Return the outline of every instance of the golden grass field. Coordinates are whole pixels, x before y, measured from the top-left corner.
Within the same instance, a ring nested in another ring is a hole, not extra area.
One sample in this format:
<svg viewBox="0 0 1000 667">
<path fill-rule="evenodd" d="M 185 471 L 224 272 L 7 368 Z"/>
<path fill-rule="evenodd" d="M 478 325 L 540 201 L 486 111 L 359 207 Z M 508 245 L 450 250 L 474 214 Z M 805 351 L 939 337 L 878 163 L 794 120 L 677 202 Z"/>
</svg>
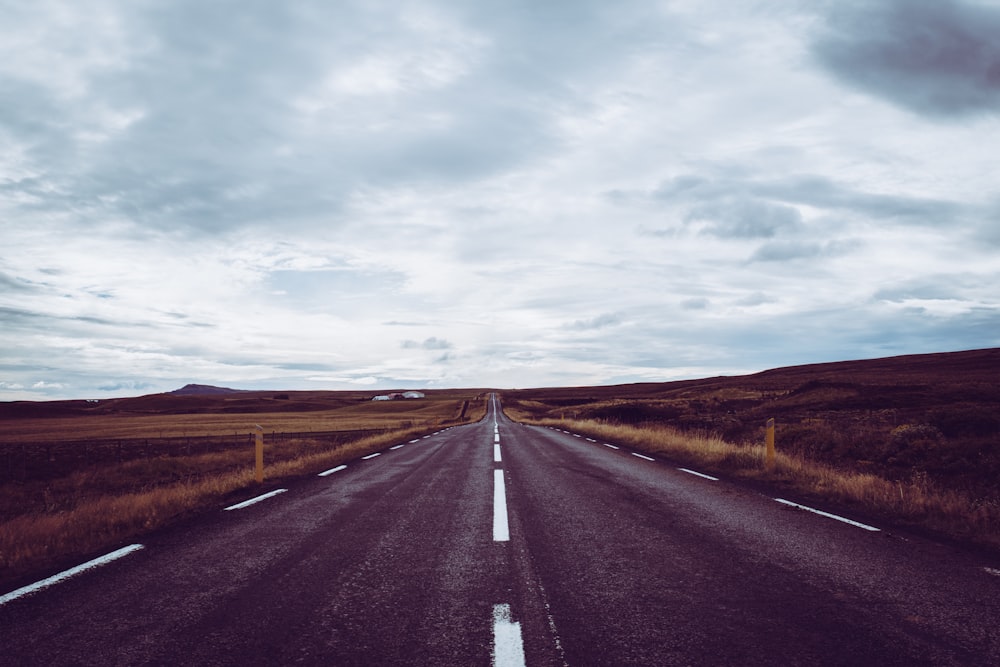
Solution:
<svg viewBox="0 0 1000 667">
<path fill-rule="evenodd" d="M 429 391 L 424 399 L 372 403 L 369 394 L 339 392 L 287 393 L 243 392 L 225 396 L 157 396 L 114 400 L 98 406 L 81 401 L 7 406 L 0 418 L 0 474 L 6 475 L 0 487 L 0 585 L 79 559 L 237 497 L 250 496 L 259 486 L 254 479 L 254 451 L 250 435 L 258 424 L 265 428 L 265 486 L 299 475 L 314 473 L 445 426 L 479 420 L 486 412 L 486 393 L 476 390 Z"/>
<path fill-rule="evenodd" d="M 1000 504 L 984 502 L 970 494 L 944 488 L 934 483 L 928 475 L 916 475 L 905 481 L 893 481 L 874 474 L 841 468 L 793 454 L 777 452 L 773 467 L 765 466 L 765 444 L 733 444 L 711 435 L 680 432 L 671 427 L 647 425 L 638 426 L 614 425 L 596 421 L 565 419 L 534 419 L 515 408 L 506 411 L 526 423 L 557 427 L 667 458 L 672 461 L 694 467 L 701 471 L 766 485 L 770 490 L 794 493 L 799 498 L 810 498 L 820 502 L 848 507 L 857 512 L 889 520 L 896 524 L 928 529 L 940 534 L 995 548 L 1000 547 Z"/>
<path fill-rule="evenodd" d="M 604 438 L 724 474 L 821 501 L 847 506 L 865 514 L 995 548 L 1000 547 L 1000 349 L 992 349 L 821 364 L 775 369 L 752 375 L 600 387 L 573 387 L 504 391 L 504 408 L 512 416 L 531 423 L 560 424 L 579 433 Z M 764 426 L 769 417 L 776 420 L 777 462 L 770 472 L 763 467 Z"/>
</svg>

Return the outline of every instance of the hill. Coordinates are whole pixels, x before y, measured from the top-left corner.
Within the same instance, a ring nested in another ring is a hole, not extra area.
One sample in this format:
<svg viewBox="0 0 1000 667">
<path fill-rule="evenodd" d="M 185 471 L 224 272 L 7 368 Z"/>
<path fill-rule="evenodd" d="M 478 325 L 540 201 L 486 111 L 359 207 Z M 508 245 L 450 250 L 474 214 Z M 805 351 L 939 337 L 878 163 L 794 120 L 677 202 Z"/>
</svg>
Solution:
<svg viewBox="0 0 1000 667">
<path fill-rule="evenodd" d="M 218 387 L 210 385 L 192 384 L 188 384 L 183 387 L 167 393 L 174 395 L 215 395 L 239 393 L 241 390 L 232 389 L 223 387 Z"/>
</svg>

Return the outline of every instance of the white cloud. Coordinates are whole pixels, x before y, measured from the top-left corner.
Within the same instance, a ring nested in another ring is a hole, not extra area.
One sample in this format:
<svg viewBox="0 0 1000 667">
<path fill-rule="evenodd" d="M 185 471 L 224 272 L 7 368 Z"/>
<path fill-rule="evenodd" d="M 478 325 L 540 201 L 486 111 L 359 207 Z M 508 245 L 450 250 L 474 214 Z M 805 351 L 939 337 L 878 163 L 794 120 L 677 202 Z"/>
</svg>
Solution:
<svg viewBox="0 0 1000 667">
<path fill-rule="evenodd" d="M 926 101 L 951 85 L 925 69 L 908 67 L 901 80 L 921 83 L 909 92 L 894 82 L 892 53 L 907 49 L 935 10 L 959 27 L 988 12 L 958 1 L 901 13 L 899 2 L 877 11 L 852 2 L 828 16 L 826 3 L 714 6 L 703 3 L 405 3 L 399 7 L 367 2 L 273 4 L 242 8 L 237 22 L 226 7 L 185 1 L 151 6 L 106 0 L 86 10 L 55 0 L 9 13 L 0 33 L 0 88 L 11 102 L 0 109 L 0 398 L 108 395 L 167 390 L 195 381 L 248 388 L 553 385 L 673 379 L 832 359 L 998 345 L 1000 303 L 997 299 L 995 157 L 986 138 L 996 135 L 997 116 L 975 67 L 958 73 L 957 87 L 982 93 L 961 110 L 943 110 Z M 875 11 L 888 50 L 872 50 L 878 34 L 843 30 Z M 859 57 L 879 76 L 865 79 Z"/>
</svg>

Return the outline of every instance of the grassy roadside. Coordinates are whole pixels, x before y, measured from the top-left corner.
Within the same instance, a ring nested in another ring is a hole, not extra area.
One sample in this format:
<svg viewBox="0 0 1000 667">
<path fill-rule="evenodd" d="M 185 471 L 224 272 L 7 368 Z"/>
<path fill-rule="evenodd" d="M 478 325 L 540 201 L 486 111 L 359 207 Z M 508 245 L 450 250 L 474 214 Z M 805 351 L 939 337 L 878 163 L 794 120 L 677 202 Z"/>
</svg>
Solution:
<svg viewBox="0 0 1000 667">
<path fill-rule="evenodd" d="M 593 420 L 577 420 L 535 419 L 515 409 L 507 409 L 509 416 L 517 421 L 544 426 L 554 426 L 666 458 L 702 471 L 761 484 L 784 492 L 849 508 L 904 526 L 921 529 L 994 549 L 1000 548 L 1000 506 L 987 504 L 959 492 L 938 488 L 925 476 L 915 476 L 907 482 L 890 481 L 873 474 L 845 470 L 796 455 L 778 452 L 773 470 L 765 469 L 765 450 L 763 445 L 734 445 L 714 436 L 685 433 L 665 426 L 638 426 L 609 424 Z"/>
<path fill-rule="evenodd" d="M 399 429 L 331 447 L 306 439 L 297 442 L 296 456 L 266 464 L 264 486 L 255 483 L 252 460 L 245 455 L 235 465 L 216 454 L 184 458 L 161 458 L 135 463 L 147 469 L 125 466 L 82 473 L 60 485 L 46 487 L 46 507 L 28 513 L 6 516 L 0 523 L 0 590 L 35 573 L 77 563 L 84 558 L 201 512 L 217 508 L 229 499 L 249 497 L 259 490 L 266 490 L 300 476 L 315 474 L 325 469 L 348 462 L 400 442 L 438 430 L 445 422 L 436 420 L 404 429 Z M 475 421 L 485 416 L 485 402 L 477 402 L 468 411 L 468 420 Z M 189 474 L 191 469 L 218 470 L 207 473 Z"/>
</svg>

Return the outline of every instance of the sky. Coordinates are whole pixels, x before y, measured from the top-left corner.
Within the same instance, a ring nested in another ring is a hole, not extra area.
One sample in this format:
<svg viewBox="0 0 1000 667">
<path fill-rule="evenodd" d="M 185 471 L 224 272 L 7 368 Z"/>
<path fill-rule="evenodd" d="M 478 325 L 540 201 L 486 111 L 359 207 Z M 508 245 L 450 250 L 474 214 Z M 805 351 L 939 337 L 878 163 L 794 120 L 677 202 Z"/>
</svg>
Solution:
<svg viewBox="0 0 1000 667">
<path fill-rule="evenodd" d="M 597 385 L 732 375 L 806 363 L 997 347 L 1000 333 L 1000 0 L 555 1 L 501 0 L 356 1 L 0 0 L 0 401 L 148 395 L 196 382 L 244 389 L 351 389 Z"/>
</svg>

